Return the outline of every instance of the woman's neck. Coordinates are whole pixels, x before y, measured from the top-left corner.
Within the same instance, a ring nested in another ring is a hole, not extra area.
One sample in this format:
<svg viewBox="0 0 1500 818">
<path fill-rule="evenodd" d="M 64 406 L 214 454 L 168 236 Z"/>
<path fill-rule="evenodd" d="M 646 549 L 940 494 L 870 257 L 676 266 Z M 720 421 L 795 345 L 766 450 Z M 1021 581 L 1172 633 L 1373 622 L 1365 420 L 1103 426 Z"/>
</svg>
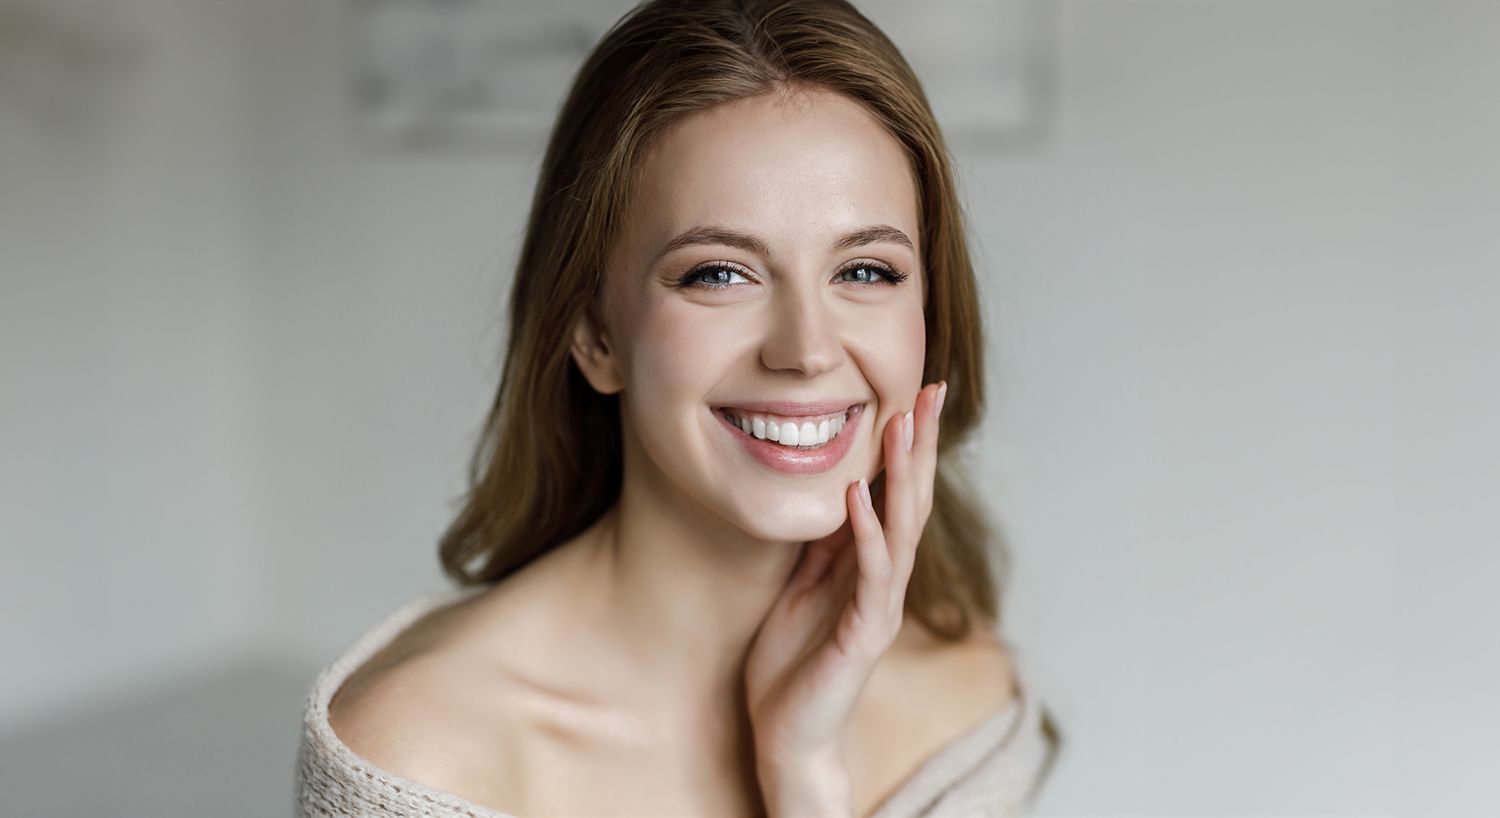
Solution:
<svg viewBox="0 0 1500 818">
<path fill-rule="evenodd" d="M 658 508 L 646 492 L 631 492 L 627 487 L 614 507 L 597 522 L 583 542 L 592 576 L 586 584 L 603 592 L 607 619 L 602 626 L 628 662 L 639 663 L 638 673 L 657 679 L 659 687 L 689 702 L 706 697 L 708 701 L 720 700 L 727 694 L 739 695 L 745 657 L 764 618 L 774 604 L 800 555 L 801 544 L 757 540 L 702 509 Z"/>
</svg>

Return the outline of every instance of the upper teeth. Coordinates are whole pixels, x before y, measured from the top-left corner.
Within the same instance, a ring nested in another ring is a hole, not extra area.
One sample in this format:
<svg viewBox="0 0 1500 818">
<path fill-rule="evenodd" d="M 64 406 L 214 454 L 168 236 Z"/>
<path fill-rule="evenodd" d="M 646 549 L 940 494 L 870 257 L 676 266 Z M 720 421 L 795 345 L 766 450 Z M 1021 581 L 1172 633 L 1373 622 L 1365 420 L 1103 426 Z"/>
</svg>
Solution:
<svg viewBox="0 0 1500 818">
<path fill-rule="evenodd" d="M 782 417 L 763 414 L 745 414 L 733 409 L 723 409 L 725 416 L 745 433 L 760 439 L 769 440 L 787 446 L 819 446 L 836 436 L 846 423 L 848 410 L 829 416 L 820 416 L 819 420 Z"/>
</svg>

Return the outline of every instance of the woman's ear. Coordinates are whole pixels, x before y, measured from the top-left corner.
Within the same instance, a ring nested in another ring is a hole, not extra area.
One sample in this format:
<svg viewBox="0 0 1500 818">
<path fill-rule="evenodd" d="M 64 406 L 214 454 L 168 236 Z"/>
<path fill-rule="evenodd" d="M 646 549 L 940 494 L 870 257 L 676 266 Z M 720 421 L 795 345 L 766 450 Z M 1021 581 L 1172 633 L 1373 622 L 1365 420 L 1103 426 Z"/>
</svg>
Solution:
<svg viewBox="0 0 1500 818">
<path fill-rule="evenodd" d="M 591 304 L 583 310 L 574 325 L 571 347 L 571 355 L 584 376 L 595 390 L 606 395 L 618 393 L 624 388 L 617 357 L 594 314 L 594 308 Z"/>
</svg>

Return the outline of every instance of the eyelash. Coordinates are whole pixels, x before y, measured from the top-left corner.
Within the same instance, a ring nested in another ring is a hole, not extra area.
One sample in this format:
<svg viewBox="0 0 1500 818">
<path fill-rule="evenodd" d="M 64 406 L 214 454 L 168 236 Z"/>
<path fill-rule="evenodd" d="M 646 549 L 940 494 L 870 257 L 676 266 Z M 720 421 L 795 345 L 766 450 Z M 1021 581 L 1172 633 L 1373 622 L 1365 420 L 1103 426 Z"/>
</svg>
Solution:
<svg viewBox="0 0 1500 818">
<path fill-rule="evenodd" d="M 698 281 L 696 277 L 709 273 L 723 271 L 744 275 L 741 269 L 722 262 L 713 262 L 695 268 L 681 277 L 676 285 L 680 288 L 722 289 L 737 286 L 733 284 L 714 284 Z M 888 286 L 896 286 L 907 279 L 908 275 L 882 263 L 870 261 L 861 261 L 846 266 L 836 275 L 840 275 L 860 269 L 869 269 L 880 273 L 886 280 Z M 876 282 L 849 282 L 862 286 L 876 286 Z"/>
</svg>

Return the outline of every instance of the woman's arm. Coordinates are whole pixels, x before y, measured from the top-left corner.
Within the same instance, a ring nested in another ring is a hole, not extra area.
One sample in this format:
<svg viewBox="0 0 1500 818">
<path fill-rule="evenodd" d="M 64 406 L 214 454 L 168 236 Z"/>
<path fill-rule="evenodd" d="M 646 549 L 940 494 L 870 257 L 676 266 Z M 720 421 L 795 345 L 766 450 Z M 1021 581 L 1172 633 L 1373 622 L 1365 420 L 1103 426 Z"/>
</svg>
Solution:
<svg viewBox="0 0 1500 818">
<path fill-rule="evenodd" d="M 821 761 L 809 760 L 792 768 L 758 767 L 762 792 L 768 818 L 855 818 L 852 802 L 851 786 L 846 764 L 840 759 L 830 757 Z"/>
</svg>

